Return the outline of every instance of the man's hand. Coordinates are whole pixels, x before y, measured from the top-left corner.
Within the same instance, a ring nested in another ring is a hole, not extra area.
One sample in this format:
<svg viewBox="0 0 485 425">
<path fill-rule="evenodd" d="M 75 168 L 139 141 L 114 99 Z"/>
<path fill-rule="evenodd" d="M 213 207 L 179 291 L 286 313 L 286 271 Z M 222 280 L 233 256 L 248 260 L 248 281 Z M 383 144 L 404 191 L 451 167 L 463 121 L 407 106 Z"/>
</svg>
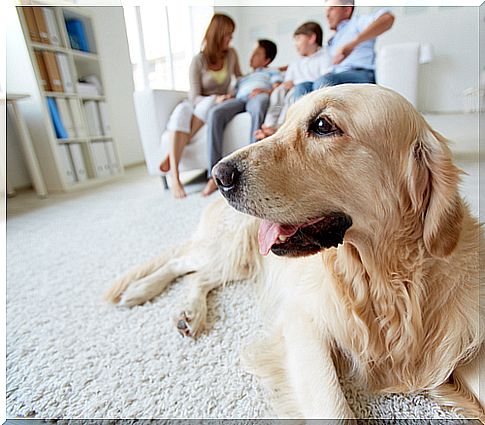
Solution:
<svg viewBox="0 0 485 425">
<path fill-rule="evenodd" d="M 358 44 L 355 40 L 351 42 L 350 42 L 338 49 L 336 54 L 333 59 L 333 64 L 338 64 L 340 63 L 351 54 L 354 49 L 357 45 Z"/>
<path fill-rule="evenodd" d="M 253 89 L 249 96 L 249 98 L 252 98 L 258 95 L 258 94 L 265 93 L 269 94 L 270 92 L 270 90 L 263 89 L 259 88 Z"/>
<path fill-rule="evenodd" d="M 291 90 L 294 86 L 294 85 L 293 81 L 287 81 L 283 83 L 284 88 L 287 90 Z"/>
</svg>

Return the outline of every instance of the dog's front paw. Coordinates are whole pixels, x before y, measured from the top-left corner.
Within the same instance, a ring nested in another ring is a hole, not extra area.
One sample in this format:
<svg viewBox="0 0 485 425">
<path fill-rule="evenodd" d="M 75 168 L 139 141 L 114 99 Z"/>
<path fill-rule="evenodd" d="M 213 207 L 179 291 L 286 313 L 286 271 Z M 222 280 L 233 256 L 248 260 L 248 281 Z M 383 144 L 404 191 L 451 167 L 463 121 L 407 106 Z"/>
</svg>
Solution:
<svg viewBox="0 0 485 425">
<path fill-rule="evenodd" d="M 175 326 L 178 332 L 183 336 L 191 337 L 196 338 L 204 330 L 205 326 L 206 310 L 205 306 L 200 306 L 196 309 L 184 309 L 179 313 L 174 315 L 172 319 Z"/>
<path fill-rule="evenodd" d="M 145 303 L 153 297 L 146 283 L 142 281 L 138 281 L 129 286 L 126 290 L 120 297 L 119 305 L 121 306 L 132 307 L 136 305 L 140 305 Z"/>
</svg>

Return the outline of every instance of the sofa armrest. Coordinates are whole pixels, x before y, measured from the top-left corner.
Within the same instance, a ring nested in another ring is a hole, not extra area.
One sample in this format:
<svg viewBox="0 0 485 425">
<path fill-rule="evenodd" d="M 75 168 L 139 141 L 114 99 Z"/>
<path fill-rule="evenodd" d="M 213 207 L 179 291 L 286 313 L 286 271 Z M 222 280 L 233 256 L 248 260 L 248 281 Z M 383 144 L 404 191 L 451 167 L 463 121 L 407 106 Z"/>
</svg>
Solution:
<svg viewBox="0 0 485 425">
<path fill-rule="evenodd" d="M 146 164 L 150 174 L 159 174 L 158 168 L 161 160 L 160 151 L 161 136 L 167 125 L 170 115 L 177 104 L 188 96 L 186 92 L 169 90 L 146 90 L 134 92 L 134 100 L 135 108 Z"/>
</svg>

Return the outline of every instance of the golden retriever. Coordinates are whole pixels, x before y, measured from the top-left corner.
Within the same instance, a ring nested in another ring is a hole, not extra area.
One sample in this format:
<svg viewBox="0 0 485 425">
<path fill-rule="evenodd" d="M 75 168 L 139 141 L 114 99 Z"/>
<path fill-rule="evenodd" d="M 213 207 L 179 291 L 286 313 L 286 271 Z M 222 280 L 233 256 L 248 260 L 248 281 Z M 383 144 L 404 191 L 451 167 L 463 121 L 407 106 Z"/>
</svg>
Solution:
<svg viewBox="0 0 485 425">
<path fill-rule="evenodd" d="M 354 418 L 337 378 L 344 369 L 371 392 L 378 393 L 426 391 L 442 405 L 457 409 L 467 417 L 485 418 L 477 396 L 478 354 L 483 341 L 481 304 L 479 244 L 484 243 L 481 228 L 458 193 L 460 170 L 454 166 L 446 140 L 431 128 L 413 106 L 397 93 L 377 85 L 349 85 L 326 88 L 309 94 L 293 105 L 283 126 L 275 135 L 238 151 L 222 160 L 212 172 L 227 203 L 219 199 L 204 212 L 198 231 L 190 241 L 126 275 L 111 288 L 106 297 L 113 302 L 131 306 L 152 299 L 179 275 L 191 273 L 195 281 L 174 323 L 180 333 L 194 337 L 204 328 L 207 292 L 228 281 L 260 278 L 260 299 L 265 319 L 266 339 L 250 347 L 243 356 L 249 369 L 262 378 L 272 391 L 275 407 L 281 416 L 312 418 Z"/>
</svg>

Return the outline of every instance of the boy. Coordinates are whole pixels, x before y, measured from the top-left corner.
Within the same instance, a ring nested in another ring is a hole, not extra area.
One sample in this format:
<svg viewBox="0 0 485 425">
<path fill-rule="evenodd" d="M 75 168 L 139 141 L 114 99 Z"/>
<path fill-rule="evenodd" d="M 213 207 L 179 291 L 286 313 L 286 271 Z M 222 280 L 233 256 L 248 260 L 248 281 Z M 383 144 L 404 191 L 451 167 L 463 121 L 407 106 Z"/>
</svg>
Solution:
<svg viewBox="0 0 485 425">
<path fill-rule="evenodd" d="M 326 73 L 331 67 L 331 60 L 326 48 L 322 47 L 323 35 L 323 31 L 321 27 L 318 23 L 309 21 L 303 24 L 295 30 L 294 35 L 295 46 L 298 52 L 301 57 L 289 65 L 286 73 L 284 82 L 281 86 L 274 90 L 271 96 L 269 108 L 263 125 L 261 129 L 256 131 L 255 136 L 257 141 L 275 133 L 277 128 L 283 123 L 288 108 L 294 101 L 295 97 L 299 97 L 299 84 L 312 82 L 320 76 Z"/>
<path fill-rule="evenodd" d="M 274 86 L 282 81 L 282 77 L 279 71 L 269 69 L 268 66 L 276 56 L 277 48 L 275 44 L 268 40 L 258 40 L 257 45 L 250 58 L 250 65 L 253 71 L 238 80 L 235 89 L 235 97 L 228 95 L 224 101 L 210 110 L 207 122 L 208 130 L 209 165 L 208 172 L 209 180 L 202 194 L 206 197 L 218 188 L 211 176 L 212 167 L 222 158 L 222 142 L 225 125 L 237 114 L 246 111 L 251 113 L 251 125 L 250 142 L 252 143 L 256 140 L 254 135 L 256 130 L 261 126 L 268 106 L 270 94 Z"/>
</svg>

